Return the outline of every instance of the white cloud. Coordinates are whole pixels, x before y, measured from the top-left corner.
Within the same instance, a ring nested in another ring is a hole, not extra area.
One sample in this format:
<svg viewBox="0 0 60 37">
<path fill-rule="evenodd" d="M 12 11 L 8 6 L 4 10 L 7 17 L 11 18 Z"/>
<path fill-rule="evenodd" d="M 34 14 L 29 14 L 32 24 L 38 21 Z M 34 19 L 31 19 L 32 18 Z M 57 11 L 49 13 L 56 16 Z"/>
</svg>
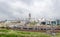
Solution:
<svg viewBox="0 0 60 37">
<path fill-rule="evenodd" d="M 60 5 L 56 6 L 56 2 L 57 0 L 54 0 L 52 1 L 52 0 L 30 0 L 28 1 L 28 0 L 0 0 L 0 3 L 2 6 L 0 7 L 2 9 L 2 11 L 0 10 L 0 13 L 2 13 L 2 15 L 1 16 L 6 15 L 6 16 L 4 16 L 5 18 L 17 18 L 17 17 L 24 17 L 27 18 L 28 17 L 28 13 L 31 13 L 32 14 L 32 17 L 37 17 L 38 19 L 39 17 L 43 17 L 43 16 L 47 18 L 49 18 L 49 17 L 60 17 L 60 15 L 58 15 L 60 11 L 58 11 L 58 8 L 60 8 L 60 7 L 58 7 Z M 58 13 L 56 13 L 57 11 Z M 4 11 L 5 8 L 5 11 Z M 58 4 L 58 3 L 57 3 Z M 3 5 L 4 4 L 4 5 Z M 57 7 L 58 7 L 58 8 Z M 56 9 L 57 9 L 57 10 Z M 56 11 L 55 11 L 56 10 Z M 2 12 L 3 12 L 3 13 Z M 55 13 L 54 13 L 55 12 Z M 5 14 L 4 14 L 5 13 Z"/>
</svg>

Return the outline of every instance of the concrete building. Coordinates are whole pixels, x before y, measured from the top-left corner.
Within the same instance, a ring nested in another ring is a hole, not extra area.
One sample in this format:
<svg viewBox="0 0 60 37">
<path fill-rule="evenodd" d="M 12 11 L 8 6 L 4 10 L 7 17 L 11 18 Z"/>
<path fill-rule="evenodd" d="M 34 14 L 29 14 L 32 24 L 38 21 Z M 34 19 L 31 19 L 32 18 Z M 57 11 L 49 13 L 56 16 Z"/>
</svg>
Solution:
<svg viewBox="0 0 60 37">
<path fill-rule="evenodd" d="M 60 25 L 60 20 L 58 19 L 59 20 L 53 19 L 48 19 L 50 20 L 44 19 L 39 19 L 40 26 L 41 25 Z"/>
</svg>

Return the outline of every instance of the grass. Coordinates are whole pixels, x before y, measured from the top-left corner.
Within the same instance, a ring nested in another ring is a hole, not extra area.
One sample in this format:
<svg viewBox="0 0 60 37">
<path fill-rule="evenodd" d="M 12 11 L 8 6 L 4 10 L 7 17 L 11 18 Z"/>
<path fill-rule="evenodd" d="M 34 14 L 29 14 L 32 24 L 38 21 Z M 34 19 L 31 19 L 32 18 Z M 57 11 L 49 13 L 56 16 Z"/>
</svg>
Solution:
<svg viewBox="0 0 60 37">
<path fill-rule="evenodd" d="M 1 29 L 0 30 L 0 37 L 53 37 L 50 35 L 45 33 L 39 32 L 31 32 L 23 31 L 13 30 Z M 60 33 L 57 33 L 56 37 L 60 37 Z"/>
</svg>

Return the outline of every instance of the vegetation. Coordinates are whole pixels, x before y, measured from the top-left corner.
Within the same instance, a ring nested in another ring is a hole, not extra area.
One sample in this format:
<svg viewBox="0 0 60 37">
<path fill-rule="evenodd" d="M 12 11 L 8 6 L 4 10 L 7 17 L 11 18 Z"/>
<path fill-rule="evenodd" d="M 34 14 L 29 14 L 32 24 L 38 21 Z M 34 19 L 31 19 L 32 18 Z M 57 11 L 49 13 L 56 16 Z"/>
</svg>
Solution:
<svg viewBox="0 0 60 37">
<path fill-rule="evenodd" d="M 13 30 L 1 29 L 0 30 L 0 37 L 53 37 L 50 35 L 45 33 L 39 32 L 31 32 L 23 31 Z M 57 33 L 56 37 L 60 37 L 60 33 Z"/>
<path fill-rule="evenodd" d="M 38 23 L 39 22 L 34 21 L 29 23 L 31 24 L 29 25 L 34 25 Z"/>
</svg>

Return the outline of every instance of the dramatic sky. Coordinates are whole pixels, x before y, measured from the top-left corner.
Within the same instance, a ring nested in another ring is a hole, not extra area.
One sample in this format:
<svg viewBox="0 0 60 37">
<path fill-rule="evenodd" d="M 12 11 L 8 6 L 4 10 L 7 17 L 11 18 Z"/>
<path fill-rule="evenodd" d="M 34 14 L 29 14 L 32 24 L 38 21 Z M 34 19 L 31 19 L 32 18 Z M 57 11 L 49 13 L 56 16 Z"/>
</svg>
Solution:
<svg viewBox="0 0 60 37">
<path fill-rule="evenodd" d="M 23 18 L 27 18 L 29 13 L 31 13 L 32 17 L 35 18 L 42 18 L 40 17 L 49 18 L 60 18 L 60 0 L 0 0 L 0 19 L 12 19 Z"/>
</svg>

